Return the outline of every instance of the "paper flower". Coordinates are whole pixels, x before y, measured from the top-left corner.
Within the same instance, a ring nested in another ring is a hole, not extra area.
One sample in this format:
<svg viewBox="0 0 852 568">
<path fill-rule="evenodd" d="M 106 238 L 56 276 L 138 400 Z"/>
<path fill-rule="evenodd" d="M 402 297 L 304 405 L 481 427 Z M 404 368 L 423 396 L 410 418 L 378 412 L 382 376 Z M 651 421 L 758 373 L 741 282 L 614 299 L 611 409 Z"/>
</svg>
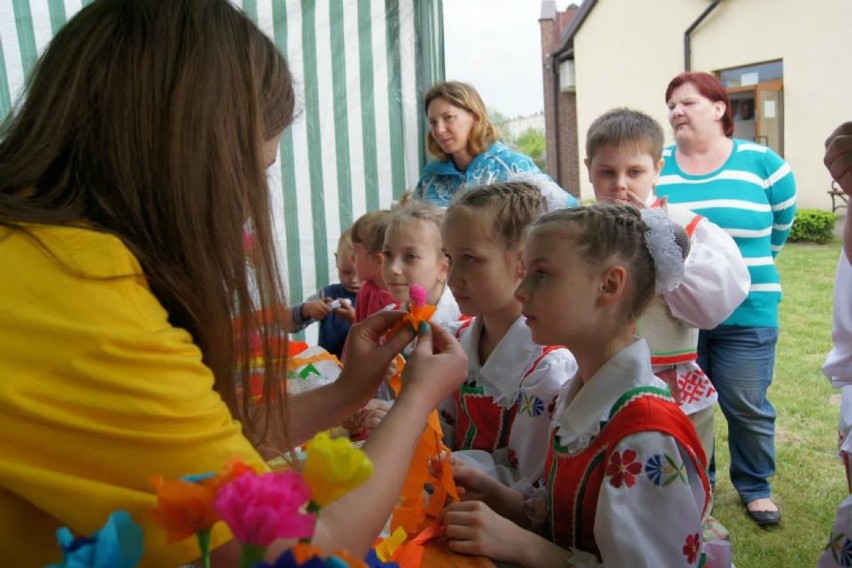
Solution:
<svg viewBox="0 0 852 568">
<path fill-rule="evenodd" d="M 423 286 L 416 284 L 412 284 L 409 291 L 409 295 L 410 301 L 412 305 L 418 307 L 427 305 L 427 294 L 426 290 Z"/>
<path fill-rule="evenodd" d="M 412 284 L 409 291 L 409 302 L 407 306 L 408 313 L 399 321 L 385 335 L 390 338 L 407 325 L 410 325 L 416 333 L 421 322 L 428 322 L 437 309 L 437 306 L 427 304 L 427 297 L 425 288 L 416 284 Z"/>
<path fill-rule="evenodd" d="M 118 510 L 111 514 L 103 527 L 89 537 L 75 538 L 67 527 L 60 528 L 57 532 L 57 541 L 62 549 L 63 559 L 62 563 L 50 565 L 46 568 L 135 568 L 143 556 L 143 532 L 126 511 Z"/>
<path fill-rule="evenodd" d="M 237 540 L 244 544 L 266 547 L 275 539 L 300 538 L 310 537 L 313 533 L 315 521 L 315 515 L 301 511 L 310 498 L 310 489 L 298 472 L 289 471 L 273 472 L 257 475 L 242 475 L 222 487 L 215 500 L 215 508 L 230 528 Z"/>
<path fill-rule="evenodd" d="M 186 479 L 164 480 L 162 476 L 155 476 L 152 480 L 157 492 L 157 506 L 151 510 L 151 516 L 155 522 L 167 531 L 168 535 L 167 542 L 173 543 L 195 535 L 199 532 L 208 531 L 220 519 L 212 504 L 217 493 L 215 487 L 211 487 L 211 482 L 204 483 Z"/>
<path fill-rule="evenodd" d="M 353 446 L 347 437 L 332 439 L 327 432 L 320 432 L 307 445 L 307 456 L 302 475 L 311 489 L 311 500 L 314 505 L 322 507 L 336 500 L 364 482 L 372 475 L 373 465 L 368 455 L 360 449 Z"/>
<path fill-rule="evenodd" d="M 189 475 L 173 480 L 164 480 L 162 476 L 153 476 L 152 481 L 157 491 L 158 504 L 151 512 L 152 519 L 168 532 L 167 542 L 174 543 L 194 535 L 197 537 L 204 566 L 210 566 L 210 530 L 220 518 L 213 505 L 216 496 L 220 488 L 239 476 L 249 473 L 254 474 L 254 470 L 239 459 L 232 459 L 220 474 L 208 473 Z"/>
</svg>

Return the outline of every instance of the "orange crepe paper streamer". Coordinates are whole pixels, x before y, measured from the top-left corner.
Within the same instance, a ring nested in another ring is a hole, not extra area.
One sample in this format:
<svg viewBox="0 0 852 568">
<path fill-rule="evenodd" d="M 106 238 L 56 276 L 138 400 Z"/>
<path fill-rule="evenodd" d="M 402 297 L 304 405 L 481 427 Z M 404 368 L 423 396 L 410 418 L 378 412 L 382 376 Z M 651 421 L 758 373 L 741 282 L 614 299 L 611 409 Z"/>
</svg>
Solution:
<svg viewBox="0 0 852 568">
<path fill-rule="evenodd" d="M 448 458 L 450 451 L 443 443 L 443 435 L 437 411 L 433 410 L 428 417 L 427 426 L 420 438 L 404 482 L 399 503 L 395 508 L 391 520 L 391 530 L 395 531 L 399 526 L 408 534 L 418 534 L 434 520 L 443 508 L 448 496 L 454 501 L 459 501 L 459 496 L 452 474 L 452 470 Z M 401 386 L 401 377 L 405 361 L 400 356 L 397 360 L 397 373 L 389 383 L 398 396 Z M 424 495 L 424 487 L 428 482 L 434 489 L 427 505 Z M 437 476 L 430 470 L 430 465 L 436 470 Z"/>
<path fill-rule="evenodd" d="M 305 366 L 309 364 L 325 360 L 334 361 L 340 366 L 342 366 L 339 360 L 334 354 L 327 352 L 321 352 L 311 356 L 302 358 L 298 357 L 292 357 L 288 358 L 288 364 L 287 366 L 288 370 Z"/>
<path fill-rule="evenodd" d="M 396 551 L 391 560 L 400 565 L 400 568 L 421 568 L 425 552 L 425 545 L 432 540 L 443 536 L 443 528 L 435 521 L 418 534 L 416 537 L 402 544 Z"/>
</svg>

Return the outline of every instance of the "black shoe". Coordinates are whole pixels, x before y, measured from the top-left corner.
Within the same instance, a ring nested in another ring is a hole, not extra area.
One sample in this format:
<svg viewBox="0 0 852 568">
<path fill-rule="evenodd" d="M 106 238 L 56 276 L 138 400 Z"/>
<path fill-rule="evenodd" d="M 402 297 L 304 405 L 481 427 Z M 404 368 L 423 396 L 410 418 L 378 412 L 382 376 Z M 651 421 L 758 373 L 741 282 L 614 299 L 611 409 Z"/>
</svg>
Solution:
<svg viewBox="0 0 852 568">
<path fill-rule="evenodd" d="M 780 510 L 772 511 L 753 511 L 747 509 L 747 513 L 756 524 L 761 527 L 768 527 L 780 524 L 781 520 L 781 514 Z"/>
</svg>

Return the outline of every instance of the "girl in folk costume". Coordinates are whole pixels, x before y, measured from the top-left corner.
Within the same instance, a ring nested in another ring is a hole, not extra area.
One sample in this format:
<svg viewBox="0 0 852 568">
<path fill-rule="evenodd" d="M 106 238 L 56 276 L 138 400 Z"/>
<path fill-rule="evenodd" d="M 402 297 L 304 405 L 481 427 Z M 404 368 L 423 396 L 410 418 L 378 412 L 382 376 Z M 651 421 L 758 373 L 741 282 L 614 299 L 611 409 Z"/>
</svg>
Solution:
<svg viewBox="0 0 852 568">
<path fill-rule="evenodd" d="M 526 276 L 516 292 L 534 340 L 540 344 L 564 343 L 574 353 L 579 367 L 575 378 L 564 386 L 557 402 L 546 466 L 546 498 L 536 519 L 543 524 L 547 539 L 502 517 L 480 501 L 450 504 L 444 515 L 451 550 L 482 555 L 521 566 L 703 566 L 702 520 L 708 507 L 710 493 L 705 468 L 705 456 L 695 430 L 662 381 L 653 374 L 647 342 L 633 335 L 634 324 L 658 290 L 673 289 L 683 275 L 682 250 L 675 242 L 671 225 L 662 212 L 652 209 L 640 211 L 631 206 L 606 204 L 558 211 L 542 217 L 530 230 L 524 253 Z M 508 495 L 481 479 L 482 493 L 502 495 L 501 508 L 517 511 L 534 511 L 536 502 L 520 494 Z"/>
<path fill-rule="evenodd" d="M 718 395 L 710 380 L 697 363 L 698 329 L 714 329 L 727 318 L 747 297 L 751 281 L 746 264 L 733 238 L 717 225 L 681 206 L 666 204 L 655 196 L 654 187 L 663 166 L 662 153 L 664 141 L 663 129 L 656 120 L 642 112 L 619 107 L 604 113 L 592 123 L 587 134 L 586 163 L 597 201 L 629 204 L 639 208 L 661 208 L 672 222 L 684 230 L 678 232 L 682 238 L 685 258 L 683 280 L 679 286 L 656 295 L 638 322 L 637 333 L 649 343 L 654 374 L 667 382 L 675 398 L 693 423 L 708 457 L 712 455 L 714 447 L 714 411 Z"/>
<path fill-rule="evenodd" d="M 457 334 L 468 357 L 468 378 L 464 385 L 441 405 L 446 445 L 456 451 L 480 450 L 466 455 L 477 458 L 507 486 L 529 485 L 542 479 L 553 402 L 562 384 L 576 372 L 576 361 L 565 347 L 541 347 L 534 342 L 521 314 L 521 304 L 513 294 L 523 277 L 522 240 L 524 230 L 545 211 L 545 199 L 538 188 L 526 182 L 504 182 L 475 188 L 458 195 L 448 209 L 442 228 L 444 250 L 450 262 L 449 285 L 463 313 L 475 318 L 466 322 Z M 467 497 L 474 498 L 477 490 L 468 483 L 472 474 L 456 453 L 454 457 L 456 483 L 468 490 Z"/>
</svg>

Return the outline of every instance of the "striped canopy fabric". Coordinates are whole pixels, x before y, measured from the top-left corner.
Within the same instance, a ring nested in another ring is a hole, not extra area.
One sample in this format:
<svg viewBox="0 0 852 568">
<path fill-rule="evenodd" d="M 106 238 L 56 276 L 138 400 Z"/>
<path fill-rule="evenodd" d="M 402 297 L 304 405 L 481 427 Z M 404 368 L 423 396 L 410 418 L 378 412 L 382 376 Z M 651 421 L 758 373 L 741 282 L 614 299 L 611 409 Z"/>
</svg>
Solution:
<svg viewBox="0 0 852 568">
<path fill-rule="evenodd" d="M 294 75 L 297 98 L 297 119 L 282 137 L 278 163 L 270 169 L 270 186 L 277 204 L 276 211 L 280 257 L 287 274 L 290 302 L 299 302 L 321 287 L 337 280 L 333 253 L 340 233 L 364 212 L 387 207 L 408 188 L 413 188 L 426 158 L 424 143 L 425 121 L 420 102 L 426 89 L 444 76 L 441 0 L 232 0 L 272 38 L 289 62 Z M 18 99 L 38 57 L 58 30 L 91 0 L 0 0 L 0 116 L 6 116 Z"/>
</svg>

